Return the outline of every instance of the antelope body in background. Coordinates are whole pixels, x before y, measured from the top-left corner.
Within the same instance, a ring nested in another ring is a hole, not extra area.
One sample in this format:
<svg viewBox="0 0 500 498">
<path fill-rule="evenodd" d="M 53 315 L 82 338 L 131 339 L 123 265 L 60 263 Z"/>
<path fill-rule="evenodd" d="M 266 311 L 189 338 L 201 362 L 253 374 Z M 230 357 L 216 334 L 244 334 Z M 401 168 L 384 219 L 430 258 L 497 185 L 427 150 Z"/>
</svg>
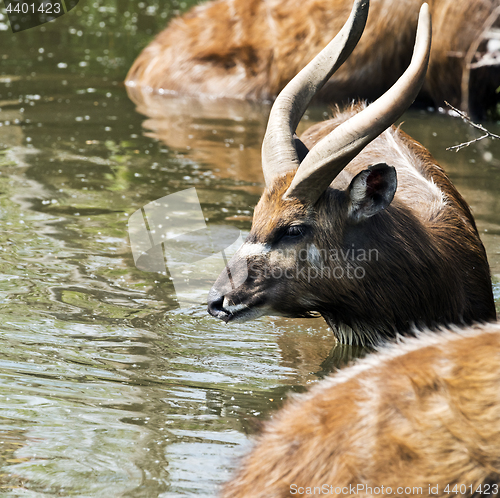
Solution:
<svg viewBox="0 0 500 498">
<path fill-rule="evenodd" d="M 264 315 L 303 316 L 319 311 L 341 342 L 368 344 L 410 331 L 413 325 L 433 327 L 439 324 L 460 323 L 494 319 L 496 315 L 486 254 L 468 206 L 426 149 L 392 124 L 413 101 L 424 79 L 430 48 L 430 22 L 427 5 L 422 8 L 413 58 L 407 70 L 389 91 L 368 107 L 355 106 L 307 130 L 300 140 L 293 136 L 297 125 L 312 98 L 348 56 L 361 36 L 368 12 L 368 0 L 356 0 L 351 16 L 337 37 L 286 86 L 273 105 L 262 149 L 262 159 L 266 188 L 255 210 L 251 233 L 216 282 L 209 295 L 208 312 L 225 321 L 242 321 Z"/>
<path fill-rule="evenodd" d="M 128 73 L 126 80 L 130 97 L 139 105 L 147 98 L 146 94 L 151 91 L 243 99 L 272 100 L 283 88 L 331 39 L 340 29 L 348 15 L 351 5 L 350 0 L 215 0 L 194 8 L 181 17 L 176 19 L 143 50 Z M 434 23 L 434 41 L 427 75 L 421 94 L 423 100 L 436 106 L 444 106 L 444 100 L 478 117 L 484 117 L 499 99 L 496 89 L 500 80 L 500 51 L 496 38 L 500 30 L 500 0 L 431 0 L 430 7 Z M 366 32 L 352 56 L 322 89 L 318 97 L 330 102 L 345 103 L 349 98 L 375 99 L 394 84 L 410 61 L 418 12 L 423 0 L 372 0 L 372 7 Z"/>
<path fill-rule="evenodd" d="M 384 495 L 401 496 L 497 496 L 500 482 L 500 324 L 489 324 L 431 333 L 426 332 L 397 344 L 391 345 L 318 383 L 307 393 L 291 401 L 268 422 L 250 454 L 243 461 L 241 467 L 222 492 L 222 498 L 273 498 L 294 496 L 354 496 L 363 497 Z"/>
</svg>

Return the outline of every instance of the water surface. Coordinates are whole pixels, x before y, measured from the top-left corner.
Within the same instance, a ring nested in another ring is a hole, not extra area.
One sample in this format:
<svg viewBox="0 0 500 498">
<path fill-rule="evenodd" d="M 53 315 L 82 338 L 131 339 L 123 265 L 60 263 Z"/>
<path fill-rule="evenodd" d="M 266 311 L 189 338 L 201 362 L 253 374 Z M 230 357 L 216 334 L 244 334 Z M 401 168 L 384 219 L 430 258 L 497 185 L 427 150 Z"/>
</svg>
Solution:
<svg viewBox="0 0 500 498">
<path fill-rule="evenodd" d="M 140 115 L 128 98 L 122 82 L 135 55 L 174 12 L 189 8 L 189 3 L 98 0 L 86 2 L 53 23 L 12 35 L 3 16 L 0 20 L 0 322 L 0 487 L 2 496 L 61 496 L 126 497 L 213 496 L 249 443 L 258 421 L 267 418 L 291 392 L 299 392 L 334 368 L 333 338 L 323 321 L 264 318 L 246 324 L 226 326 L 205 313 L 204 294 L 219 271 L 220 259 L 212 258 L 193 271 L 191 293 L 183 297 L 181 308 L 169 273 L 145 273 L 134 266 L 126 226 L 131 214 L 155 199 L 195 186 L 208 226 L 232 226 L 248 234 L 252 213 L 264 185 L 259 163 L 260 145 L 269 109 L 267 105 L 201 102 L 184 99 L 163 99 L 153 116 Z M 500 301 L 500 143 L 485 140 L 454 154 L 445 148 L 478 135 L 458 118 L 414 110 L 404 116 L 404 129 L 427 146 L 444 167 L 471 206 L 488 253 L 494 279 L 496 300 Z M 301 127 L 324 118 L 327 108 L 314 107 Z M 489 123 L 492 132 L 500 133 L 500 124 Z"/>
</svg>

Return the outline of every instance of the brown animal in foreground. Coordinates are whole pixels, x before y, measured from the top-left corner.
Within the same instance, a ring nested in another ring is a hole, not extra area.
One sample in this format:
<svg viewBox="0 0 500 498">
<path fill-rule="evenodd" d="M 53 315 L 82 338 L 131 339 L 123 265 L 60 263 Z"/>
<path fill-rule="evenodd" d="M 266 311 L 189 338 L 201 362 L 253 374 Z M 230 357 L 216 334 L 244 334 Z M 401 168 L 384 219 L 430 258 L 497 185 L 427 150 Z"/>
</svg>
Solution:
<svg viewBox="0 0 500 498">
<path fill-rule="evenodd" d="M 129 95 L 139 105 L 147 93 L 153 91 L 169 94 L 185 94 L 244 99 L 273 100 L 284 87 L 328 42 L 340 29 L 349 14 L 352 0 L 215 0 L 194 8 L 181 17 L 176 19 L 147 46 L 135 61 L 126 78 Z M 444 106 L 444 100 L 478 117 L 484 117 L 500 99 L 496 92 L 500 79 L 500 51 L 496 39 L 500 22 L 500 0 L 431 0 L 429 4 L 434 23 L 433 42 L 428 72 L 421 94 L 424 101 L 435 106 Z M 319 97 L 330 102 L 344 103 L 353 98 L 375 100 L 399 78 L 410 61 L 418 12 L 423 0 L 373 0 L 366 31 L 353 55 L 324 87 Z"/>
<path fill-rule="evenodd" d="M 263 168 L 267 186 L 255 210 L 252 228 L 245 242 L 219 277 L 209 294 L 208 312 L 226 322 L 249 320 L 263 315 L 306 316 L 316 311 L 323 316 L 341 342 L 371 344 L 411 330 L 413 325 L 434 327 L 438 324 L 461 323 L 495 319 L 496 315 L 486 254 L 468 206 L 427 150 L 392 124 L 411 104 L 423 82 L 430 48 L 430 21 L 426 4 L 422 7 L 413 59 L 407 71 L 389 91 L 367 108 L 355 106 L 307 130 L 300 140 L 293 136 L 296 126 L 312 98 L 353 49 L 363 30 L 368 8 L 368 1 L 357 0 L 349 21 L 335 39 L 283 90 L 272 108 L 262 150 Z"/>
<path fill-rule="evenodd" d="M 426 332 L 392 345 L 319 382 L 307 393 L 292 400 L 267 423 L 254 448 L 242 463 L 234 478 L 223 489 L 222 498 L 273 498 L 294 496 L 309 497 L 318 495 L 367 497 L 377 495 L 418 496 L 487 496 L 498 493 L 500 476 L 500 323 L 476 325 L 461 330 L 456 327 L 436 333 Z"/>
</svg>

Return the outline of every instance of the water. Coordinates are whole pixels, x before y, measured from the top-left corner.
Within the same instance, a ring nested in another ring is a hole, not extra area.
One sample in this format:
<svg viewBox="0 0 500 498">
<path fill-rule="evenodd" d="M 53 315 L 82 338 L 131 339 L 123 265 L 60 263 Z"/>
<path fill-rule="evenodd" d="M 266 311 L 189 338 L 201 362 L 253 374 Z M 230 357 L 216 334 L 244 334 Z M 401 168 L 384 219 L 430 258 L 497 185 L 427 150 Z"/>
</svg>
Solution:
<svg viewBox="0 0 500 498">
<path fill-rule="evenodd" d="M 156 103 L 156 114 L 147 118 L 136 111 L 122 84 L 126 71 L 151 34 L 160 30 L 175 9 L 187 9 L 189 5 L 104 1 L 86 2 L 56 22 L 14 35 L 4 29 L 6 18 L 0 19 L 0 317 L 0 496 L 57 496 L 128 497 L 213 496 L 249 443 L 248 435 L 281 404 L 290 392 L 299 392 L 331 370 L 335 360 L 333 336 L 321 320 L 290 320 L 265 318 L 245 324 L 227 326 L 207 315 L 201 300 L 222 262 L 213 257 L 194 273 L 186 299 L 196 304 L 179 308 L 170 274 L 146 273 L 135 268 L 126 231 L 129 215 L 155 199 L 195 186 L 209 227 L 232 226 L 247 234 L 263 182 L 259 161 L 260 145 L 269 108 L 264 105 L 219 103 L 172 99 Z M 500 298 L 500 142 L 484 141 L 454 154 L 444 148 L 477 136 L 465 123 L 447 116 L 414 111 L 405 116 L 404 130 L 423 142 L 443 165 L 473 209 L 490 260 L 497 302 Z M 324 107 L 315 107 L 302 127 L 323 117 Z M 500 124 L 489 123 L 492 132 L 500 133 Z"/>
</svg>

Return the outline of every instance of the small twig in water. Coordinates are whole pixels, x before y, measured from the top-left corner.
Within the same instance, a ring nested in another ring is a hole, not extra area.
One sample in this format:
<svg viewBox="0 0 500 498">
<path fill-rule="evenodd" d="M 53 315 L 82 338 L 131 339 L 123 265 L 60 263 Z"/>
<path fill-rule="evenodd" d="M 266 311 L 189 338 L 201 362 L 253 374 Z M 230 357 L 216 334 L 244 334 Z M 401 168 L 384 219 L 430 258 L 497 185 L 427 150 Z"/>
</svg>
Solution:
<svg viewBox="0 0 500 498">
<path fill-rule="evenodd" d="M 456 108 L 447 102 L 444 103 L 448 106 L 468 123 L 475 128 L 480 130 L 485 134 L 481 136 L 470 141 L 446 148 L 446 150 L 453 150 L 456 152 L 468 146 L 485 138 L 500 139 L 500 136 L 492 133 L 481 125 L 473 122 L 466 113 Z"/>
</svg>

